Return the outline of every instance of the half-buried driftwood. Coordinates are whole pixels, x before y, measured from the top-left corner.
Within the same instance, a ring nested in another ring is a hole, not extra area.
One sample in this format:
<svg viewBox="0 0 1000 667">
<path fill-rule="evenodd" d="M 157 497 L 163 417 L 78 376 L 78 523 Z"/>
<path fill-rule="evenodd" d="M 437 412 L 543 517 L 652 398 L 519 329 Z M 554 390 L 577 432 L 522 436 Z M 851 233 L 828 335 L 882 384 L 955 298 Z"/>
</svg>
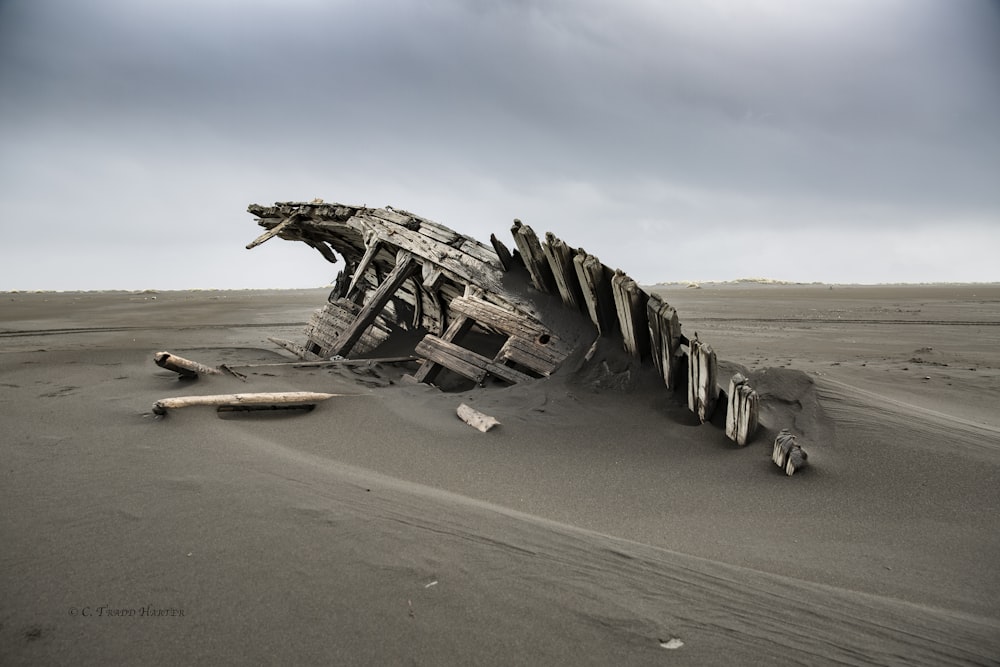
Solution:
<svg viewBox="0 0 1000 667">
<path fill-rule="evenodd" d="M 250 393 L 215 395 L 177 397 L 162 399 L 153 404 L 153 410 L 155 414 L 162 415 L 166 414 L 167 410 L 195 406 L 236 407 L 243 406 L 261 409 L 279 409 L 291 406 L 303 406 L 312 405 L 338 395 L 338 394 L 311 392 L 274 392 L 270 393 Z"/>
<path fill-rule="evenodd" d="M 161 351 L 154 354 L 154 362 L 162 368 L 178 373 L 181 377 L 188 378 L 193 378 L 198 376 L 198 374 L 209 374 L 213 375 L 222 374 L 219 369 L 207 366 L 197 362 L 178 356 L 166 351 Z"/>
<path fill-rule="evenodd" d="M 457 416 L 471 426 L 483 432 L 486 432 L 500 423 L 493 417 L 478 411 L 463 403 L 458 406 L 457 411 Z"/>
<path fill-rule="evenodd" d="M 729 381 L 726 420 L 726 435 L 738 445 L 743 446 L 752 439 L 758 425 L 758 394 L 750 385 L 747 379 L 741 373 L 736 373 Z"/>
<path fill-rule="evenodd" d="M 791 434 L 788 429 L 783 429 L 775 439 L 772 454 L 772 460 L 777 466 L 785 471 L 786 475 L 791 476 L 798 470 L 805 466 L 808 456 L 797 442 L 796 436 Z"/>
</svg>

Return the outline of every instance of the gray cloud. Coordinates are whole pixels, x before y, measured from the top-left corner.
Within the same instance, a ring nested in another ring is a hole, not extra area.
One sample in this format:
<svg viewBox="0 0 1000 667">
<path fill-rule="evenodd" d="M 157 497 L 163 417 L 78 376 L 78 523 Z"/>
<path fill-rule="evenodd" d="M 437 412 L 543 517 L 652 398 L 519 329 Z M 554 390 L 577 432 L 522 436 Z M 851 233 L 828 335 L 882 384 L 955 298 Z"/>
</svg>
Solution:
<svg viewBox="0 0 1000 667">
<path fill-rule="evenodd" d="M 408 208 L 482 239 L 505 228 L 515 216 L 602 256 L 644 280 L 765 275 L 802 280 L 998 280 L 986 248 L 1000 248 L 1000 12 L 995 1 L 898 0 L 797 3 L 771 1 L 683 3 L 530 1 L 514 2 L 163 2 L 12 0 L 0 5 L 0 202 L 7 230 L 0 287 L 122 287 L 312 283 L 330 272 L 321 263 L 304 275 L 298 249 L 267 250 L 256 256 L 237 252 L 256 231 L 243 209 L 251 201 L 323 198 Z M 133 258 L 167 252 L 162 236 L 197 238 L 211 258 L 179 272 Z M 698 229 L 715 240 L 719 250 L 707 257 L 690 240 Z M 80 271 L 81 256 L 61 246 L 86 247 L 102 268 Z M 968 244 L 938 243 L 930 255 L 923 244 L 946 233 Z M 52 244 L 37 245 L 41 227 L 54 233 Z M 52 266 L 26 260 L 31 254 L 50 257 Z"/>
</svg>

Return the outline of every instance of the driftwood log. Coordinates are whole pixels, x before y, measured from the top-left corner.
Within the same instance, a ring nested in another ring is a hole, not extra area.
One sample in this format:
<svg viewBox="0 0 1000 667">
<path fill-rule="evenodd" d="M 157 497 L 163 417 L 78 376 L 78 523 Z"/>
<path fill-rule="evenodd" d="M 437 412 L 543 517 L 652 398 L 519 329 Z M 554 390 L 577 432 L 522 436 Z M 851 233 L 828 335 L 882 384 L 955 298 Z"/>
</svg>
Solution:
<svg viewBox="0 0 1000 667">
<path fill-rule="evenodd" d="M 471 426 L 483 432 L 486 432 L 500 423 L 493 417 L 478 411 L 463 403 L 458 406 L 457 411 L 457 416 Z"/>
<path fill-rule="evenodd" d="M 195 406 L 251 406 L 264 407 L 271 406 L 312 405 L 338 395 L 338 394 L 311 392 L 273 392 L 271 393 L 249 393 L 195 396 L 177 397 L 162 399 L 153 404 L 153 410 L 155 414 L 162 415 L 166 414 L 167 410 Z"/>
<path fill-rule="evenodd" d="M 197 362 L 178 356 L 166 351 L 161 351 L 154 354 L 154 362 L 160 367 L 177 373 L 182 377 L 192 378 L 197 377 L 199 373 L 216 375 L 222 373 L 219 369 L 207 366 Z"/>
<path fill-rule="evenodd" d="M 758 426 L 758 394 L 750 385 L 747 379 L 741 373 L 736 373 L 729 382 L 727 398 L 726 429 L 726 435 L 739 446 L 744 446 L 751 440 Z"/>
</svg>

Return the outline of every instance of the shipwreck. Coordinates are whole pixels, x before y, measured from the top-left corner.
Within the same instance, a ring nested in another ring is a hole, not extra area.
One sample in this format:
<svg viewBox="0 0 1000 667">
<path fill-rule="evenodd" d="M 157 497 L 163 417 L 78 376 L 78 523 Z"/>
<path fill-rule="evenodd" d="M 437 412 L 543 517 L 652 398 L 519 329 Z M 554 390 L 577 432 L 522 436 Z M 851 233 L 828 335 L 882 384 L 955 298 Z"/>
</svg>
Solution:
<svg viewBox="0 0 1000 667">
<path fill-rule="evenodd" d="M 530 227 L 514 220 L 512 251 L 494 235 L 489 246 L 437 223 L 399 209 L 354 206 L 316 201 L 248 207 L 266 231 L 246 247 L 253 248 L 275 236 L 308 244 L 330 262 L 344 261 L 327 303 L 315 313 L 307 329 L 305 343 L 292 349 L 305 360 L 365 355 L 404 331 L 413 334 L 413 352 L 422 362 L 414 377 L 417 382 L 433 382 L 442 368 L 480 384 L 489 378 L 513 384 L 545 377 L 556 371 L 570 356 L 593 345 L 598 336 L 617 338 L 637 362 L 655 361 L 668 388 L 677 388 L 682 351 L 690 342 L 682 335 L 675 310 L 642 290 L 622 271 L 614 271 L 581 249 L 573 249 L 550 233 L 542 243 Z M 593 327 L 565 321 L 564 307 L 582 313 Z"/>
<path fill-rule="evenodd" d="M 437 384 L 443 372 L 483 386 L 488 381 L 513 385 L 540 380 L 557 372 L 570 360 L 588 360 L 601 341 L 618 346 L 636 365 L 653 365 L 667 392 L 686 392 L 687 406 L 701 422 L 710 422 L 719 411 L 724 412 L 726 435 L 739 446 L 749 443 L 758 427 L 758 395 L 739 373 L 728 382 L 728 391 L 720 390 L 715 352 L 697 336 L 684 336 L 676 309 L 657 295 L 648 293 L 620 269 L 611 269 L 596 257 L 546 232 L 542 241 L 532 228 L 514 219 L 511 248 L 493 234 L 488 245 L 413 213 L 393 207 L 373 208 L 314 200 L 247 207 L 265 231 L 247 246 L 249 250 L 275 237 L 306 243 L 332 264 L 343 263 L 326 303 L 316 311 L 306 329 L 304 342 L 276 341 L 308 364 L 362 358 L 388 350 L 418 362 L 410 382 Z M 805 462 L 803 454 L 784 467 L 789 475 Z M 783 454 L 781 464 L 793 459 Z"/>
</svg>

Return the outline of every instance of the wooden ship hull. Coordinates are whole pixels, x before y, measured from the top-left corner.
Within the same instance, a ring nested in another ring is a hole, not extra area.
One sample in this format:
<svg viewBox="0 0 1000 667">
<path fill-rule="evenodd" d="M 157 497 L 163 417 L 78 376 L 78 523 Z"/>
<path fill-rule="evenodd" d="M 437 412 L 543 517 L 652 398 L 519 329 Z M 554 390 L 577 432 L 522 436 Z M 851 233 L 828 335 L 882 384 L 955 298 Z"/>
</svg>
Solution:
<svg viewBox="0 0 1000 667">
<path fill-rule="evenodd" d="M 480 383 L 490 376 L 512 384 L 551 375 L 579 346 L 591 344 L 597 333 L 586 328 L 558 326 L 547 319 L 544 296 L 531 288 L 519 251 L 512 254 L 495 237 L 492 247 L 414 214 L 386 207 L 377 209 L 329 203 L 281 203 L 268 207 L 252 205 L 248 209 L 268 231 L 246 247 L 253 248 L 274 236 L 304 242 L 317 250 L 328 262 L 345 262 L 326 304 L 315 313 L 307 329 L 305 345 L 292 349 L 308 360 L 367 355 L 397 334 L 417 333 L 412 352 L 424 361 L 415 376 L 418 381 L 432 381 L 442 367 Z M 474 330 L 477 346 L 462 344 Z"/>
<path fill-rule="evenodd" d="M 406 341 L 391 347 L 393 355 L 414 355 L 422 363 L 412 377 L 419 382 L 434 382 L 442 368 L 482 385 L 489 377 L 511 385 L 546 377 L 560 369 L 571 357 L 588 358 L 600 338 L 610 339 L 638 364 L 653 364 L 668 391 L 686 390 L 688 407 L 703 422 L 711 421 L 718 406 L 727 412 L 727 436 L 741 445 L 748 443 L 757 427 L 757 395 L 742 376 L 730 383 L 728 400 L 720 402 L 715 353 L 695 335 L 691 341 L 683 335 L 676 310 L 658 296 L 647 293 L 621 270 L 613 270 L 582 249 L 575 249 L 548 232 L 542 242 L 531 228 L 515 220 L 511 230 L 513 250 L 493 235 L 489 246 L 437 223 L 399 209 L 356 206 L 318 201 L 247 207 L 266 231 L 246 247 L 251 249 L 275 236 L 308 244 L 331 263 L 345 262 L 325 305 L 315 313 L 307 328 L 305 345 L 282 343 L 305 360 L 370 356 L 391 342 Z"/>
</svg>

